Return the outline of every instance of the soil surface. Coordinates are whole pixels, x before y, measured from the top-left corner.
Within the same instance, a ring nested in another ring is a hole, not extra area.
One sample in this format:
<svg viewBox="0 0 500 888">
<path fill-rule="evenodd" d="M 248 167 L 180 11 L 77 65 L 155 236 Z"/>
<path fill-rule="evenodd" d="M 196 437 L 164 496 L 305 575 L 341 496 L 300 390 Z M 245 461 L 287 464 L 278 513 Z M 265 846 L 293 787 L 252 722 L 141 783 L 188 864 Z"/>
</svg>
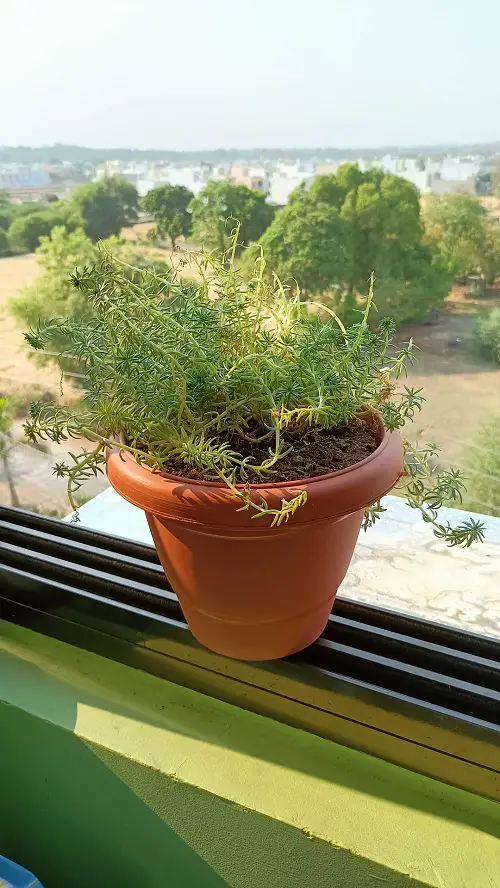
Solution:
<svg viewBox="0 0 500 888">
<path fill-rule="evenodd" d="M 310 478 L 330 473 L 350 466 L 361 461 L 371 454 L 379 446 L 379 437 L 372 425 L 359 418 L 354 418 L 347 424 L 328 429 L 312 428 L 299 436 L 287 431 L 282 437 L 286 447 L 292 447 L 291 451 L 280 459 L 274 467 L 273 473 L 263 476 L 247 470 L 247 479 L 237 479 L 240 483 L 245 480 L 251 483 L 277 483 Z M 251 444 L 238 437 L 231 440 L 225 439 L 235 451 L 246 457 L 251 457 L 253 463 L 260 464 L 269 457 L 269 449 L 274 437 L 258 444 Z M 166 468 L 167 473 L 198 480 L 215 480 L 210 472 L 204 472 L 175 463 Z M 255 431 L 252 436 L 258 437 L 259 433 Z"/>
</svg>

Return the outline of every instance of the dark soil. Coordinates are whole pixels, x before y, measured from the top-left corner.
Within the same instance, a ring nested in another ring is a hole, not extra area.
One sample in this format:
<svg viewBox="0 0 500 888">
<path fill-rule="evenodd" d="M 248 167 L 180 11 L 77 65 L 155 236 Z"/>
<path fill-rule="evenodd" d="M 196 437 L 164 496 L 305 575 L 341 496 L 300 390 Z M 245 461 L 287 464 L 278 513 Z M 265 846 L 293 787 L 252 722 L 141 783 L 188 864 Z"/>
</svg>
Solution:
<svg viewBox="0 0 500 888">
<path fill-rule="evenodd" d="M 361 461 L 371 454 L 380 445 L 379 436 L 372 423 L 355 417 L 347 424 L 328 429 L 312 428 L 300 434 L 289 432 L 284 433 L 283 438 L 285 445 L 292 446 L 292 450 L 275 465 L 273 474 L 265 477 L 247 470 L 247 481 L 251 483 L 265 483 L 265 480 L 275 483 L 305 479 L 330 473 L 350 466 Z M 232 449 L 244 456 L 250 456 L 253 462 L 259 464 L 269 457 L 269 447 L 274 438 L 257 444 L 249 443 L 238 437 L 227 441 Z M 172 463 L 166 470 L 169 474 L 173 474 L 198 480 L 214 480 L 210 473 Z M 258 431 L 253 431 L 253 437 L 259 437 Z"/>
</svg>

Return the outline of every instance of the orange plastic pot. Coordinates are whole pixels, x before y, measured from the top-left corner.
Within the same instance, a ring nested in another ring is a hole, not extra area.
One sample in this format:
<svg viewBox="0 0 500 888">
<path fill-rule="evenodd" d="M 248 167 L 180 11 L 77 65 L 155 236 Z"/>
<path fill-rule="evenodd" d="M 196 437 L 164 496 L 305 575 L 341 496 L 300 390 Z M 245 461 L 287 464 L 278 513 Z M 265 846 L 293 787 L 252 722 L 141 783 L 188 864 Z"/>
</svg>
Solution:
<svg viewBox="0 0 500 888">
<path fill-rule="evenodd" d="M 251 485 L 252 496 L 260 503 L 263 497 L 271 508 L 279 508 L 282 498 L 289 499 L 306 489 L 308 501 L 281 527 L 271 527 L 270 517 L 252 518 L 253 511 L 237 511 L 240 504 L 222 484 L 196 481 L 174 476 L 159 475 L 137 464 L 129 454 L 113 451 L 108 455 L 107 472 L 111 484 L 125 499 L 144 510 L 162 564 L 194 636 L 207 647 L 226 656 L 248 660 L 278 659 L 304 648 L 320 635 L 326 624 L 338 588 L 347 571 L 358 536 L 365 507 L 391 490 L 403 471 L 403 449 L 399 433 L 389 433 L 380 425 L 380 445 L 368 458 L 346 469 L 311 479 L 279 484 Z"/>
</svg>

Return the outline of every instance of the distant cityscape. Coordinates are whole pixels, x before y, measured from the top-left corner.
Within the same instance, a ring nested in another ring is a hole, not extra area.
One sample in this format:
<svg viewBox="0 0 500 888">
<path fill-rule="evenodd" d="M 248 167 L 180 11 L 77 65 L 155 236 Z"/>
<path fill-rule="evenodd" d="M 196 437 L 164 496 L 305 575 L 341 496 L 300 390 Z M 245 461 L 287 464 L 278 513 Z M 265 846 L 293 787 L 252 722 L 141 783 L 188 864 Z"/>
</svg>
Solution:
<svg viewBox="0 0 500 888">
<path fill-rule="evenodd" d="M 317 175 L 334 173 L 341 164 L 355 160 L 363 170 L 373 167 L 401 176 L 413 183 L 421 193 L 442 195 L 452 193 L 487 194 L 490 175 L 500 169 L 500 143 L 471 150 L 467 147 L 446 150 L 440 149 L 395 149 L 382 153 L 383 149 L 357 153 L 353 150 L 321 149 L 274 150 L 185 152 L 148 152 L 117 149 L 115 157 L 112 150 L 80 149 L 75 146 L 58 146 L 42 149 L 18 148 L 14 149 L 0 148 L 0 190 L 6 191 L 14 202 L 43 200 L 48 193 L 66 199 L 77 184 L 98 181 L 106 176 L 120 174 L 136 187 L 140 196 L 163 183 L 184 185 L 197 195 L 209 180 L 226 180 L 265 192 L 270 203 L 280 206 L 285 204 L 290 193 L 302 182 L 308 183 Z"/>
</svg>

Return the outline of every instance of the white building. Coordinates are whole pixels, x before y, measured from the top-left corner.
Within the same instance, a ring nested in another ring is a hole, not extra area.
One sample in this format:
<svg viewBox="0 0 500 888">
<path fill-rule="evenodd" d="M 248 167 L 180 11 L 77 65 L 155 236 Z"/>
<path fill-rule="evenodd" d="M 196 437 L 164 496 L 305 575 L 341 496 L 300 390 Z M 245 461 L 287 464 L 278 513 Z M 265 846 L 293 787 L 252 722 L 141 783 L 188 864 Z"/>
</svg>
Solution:
<svg viewBox="0 0 500 888">
<path fill-rule="evenodd" d="M 14 191 L 16 190 L 36 188 L 44 188 L 50 185 L 50 177 L 44 170 L 36 169 L 32 166 L 13 163 L 0 166 L 0 190 Z"/>
</svg>

